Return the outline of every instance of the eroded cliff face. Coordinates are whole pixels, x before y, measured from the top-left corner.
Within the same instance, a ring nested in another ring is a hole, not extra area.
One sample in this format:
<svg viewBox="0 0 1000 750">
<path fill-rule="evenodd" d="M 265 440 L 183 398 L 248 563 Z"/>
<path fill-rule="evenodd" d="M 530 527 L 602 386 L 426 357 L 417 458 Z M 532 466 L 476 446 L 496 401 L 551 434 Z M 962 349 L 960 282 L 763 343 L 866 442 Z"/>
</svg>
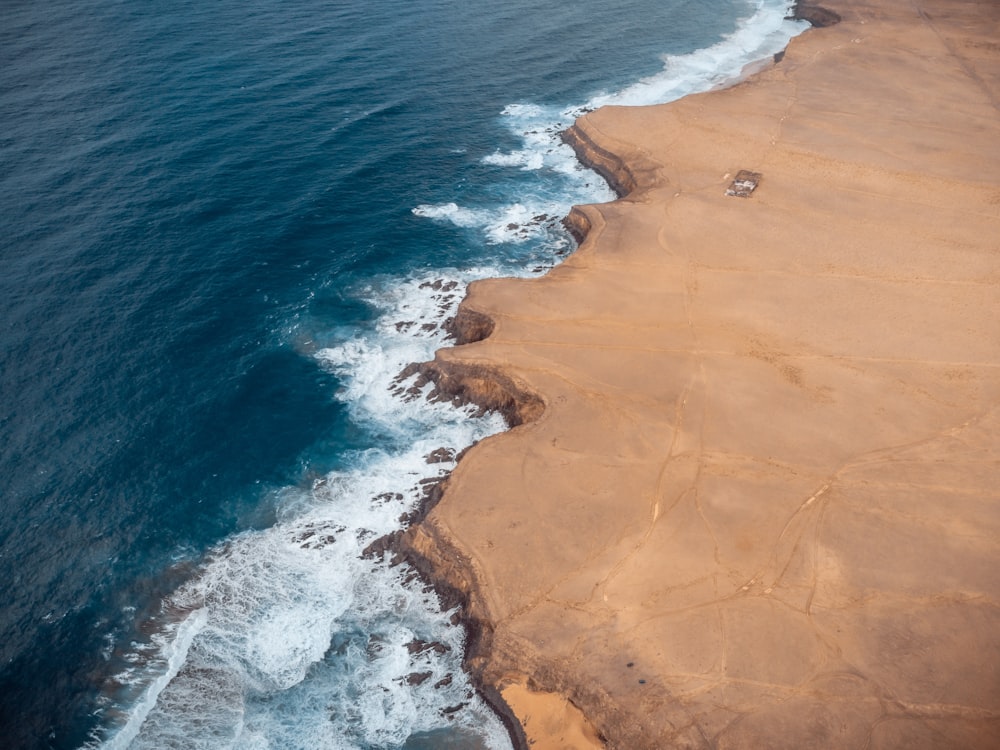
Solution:
<svg viewBox="0 0 1000 750">
<path fill-rule="evenodd" d="M 439 526 L 430 512 L 448 490 L 450 477 L 435 485 L 406 531 L 380 541 L 373 553 L 382 554 L 390 551 L 404 559 L 436 588 L 444 606 L 459 606 L 468 635 L 464 662 L 486 702 L 493 706 L 507 728 L 516 750 L 528 750 L 528 741 L 518 721 L 502 698 L 497 687 L 502 682 L 497 676 L 498 655 L 494 647 L 495 617 L 490 612 L 483 595 L 482 574 L 475 560 L 447 530 Z M 450 350 L 442 350 L 433 361 L 411 364 L 399 376 L 400 382 L 416 376 L 413 387 L 420 390 L 429 382 L 435 386 L 428 396 L 431 400 L 452 402 L 455 406 L 477 405 L 482 413 L 493 412 L 501 414 L 511 429 L 532 422 L 541 416 L 545 408 L 543 400 L 521 382 L 506 374 L 502 367 L 453 359 Z M 458 347 L 486 340 L 492 333 L 496 324 L 489 316 L 470 307 L 466 300 L 446 326 Z"/>
<path fill-rule="evenodd" d="M 435 386 L 428 396 L 431 401 L 448 401 L 457 406 L 473 404 L 480 408 L 481 413 L 494 412 L 501 414 L 510 428 L 535 420 L 544 410 L 544 402 L 497 366 L 457 361 L 439 353 L 433 361 L 409 365 L 400 376 L 402 380 L 417 375 L 414 388 L 421 388 L 430 382 Z"/>
<path fill-rule="evenodd" d="M 992 748 L 1000 730 L 1000 647 L 1000 507 L 994 486 L 1000 458 L 1000 285 L 996 257 L 1000 123 L 990 82 L 974 71 L 1000 68 L 991 34 L 1000 29 L 1000 10 L 995 5 L 953 6 L 928 1 L 867 3 L 843 0 L 834 7 L 843 24 L 795 41 L 780 66 L 733 89 L 650 109 L 597 111 L 584 117 L 566 137 L 628 197 L 607 206 L 575 208 L 566 223 L 582 242 L 580 250 L 543 278 L 476 284 L 455 325 L 459 346 L 412 370 L 435 382 L 438 396 L 502 411 L 517 428 L 474 446 L 447 481 L 441 501 L 398 542 L 417 566 L 461 597 L 470 626 L 468 665 L 481 684 L 498 687 L 515 682 L 568 697 L 613 748 Z M 726 196 L 726 187 L 741 168 L 764 174 L 759 188 L 746 198 Z M 929 54 L 949 63 L 926 65 Z"/>
<path fill-rule="evenodd" d="M 635 171 L 645 171 L 641 164 L 629 164 L 618 154 L 597 144 L 587 124 L 579 121 L 562 133 L 562 140 L 573 149 L 579 160 L 604 178 L 619 197 L 623 197 L 634 191 L 638 183 Z"/>
<path fill-rule="evenodd" d="M 487 338 L 492 334 L 495 325 L 493 320 L 487 315 L 472 309 L 467 305 L 461 305 L 454 317 L 445 322 L 444 326 L 447 332 L 453 337 L 455 346 L 478 342 Z"/>
</svg>

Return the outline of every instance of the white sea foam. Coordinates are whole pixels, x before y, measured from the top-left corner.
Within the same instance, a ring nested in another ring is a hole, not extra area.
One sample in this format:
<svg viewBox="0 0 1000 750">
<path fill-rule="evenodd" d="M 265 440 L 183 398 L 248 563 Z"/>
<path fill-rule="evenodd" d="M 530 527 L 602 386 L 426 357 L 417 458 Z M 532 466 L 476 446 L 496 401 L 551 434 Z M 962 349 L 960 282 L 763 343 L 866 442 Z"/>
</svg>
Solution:
<svg viewBox="0 0 1000 750">
<path fill-rule="evenodd" d="M 737 29 L 712 46 L 684 55 L 668 55 L 663 57 L 664 67 L 659 73 L 641 80 L 617 92 L 595 96 L 585 106 L 585 110 L 607 105 L 645 105 L 672 101 L 692 93 L 704 91 L 738 80 L 744 68 L 751 63 L 766 59 L 783 50 L 792 38 L 809 26 L 806 22 L 787 20 L 791 4 L 783 0 L 758 0 L 753 5 L 753 13 L 739 25 Z"/>
<path fill-rule="evenodd" d="M 489 212 L 463 208 L 452 202 L 439 205 L 421 205 L 413 209 L 413 213 L 418 216 L 434 219 L 441 219 L 449 221 L 458 227 L 476 227 L 488 220 Z"/>
<path fill-rule="evenodd" d="M 503 428 L 497 416 L 471 422 L 466 418 L 470 408 L 461 413 L 446 404 L 431 404 L 422 399 L 402 398 L 399 389 L 391 386 L 396 375 L 409 363 L 427 361 L 446 343 L 447 334 L 441 323 L 454 315 L 470 280 L 501 274 L 501 268 L 491 266 L 466 269 L 445 269 L 405 279 L 393 278 L 374 279 L 352 293 L 377 306 L 381 312 L 372 329 L 336 345 L 319 350 L 315 355 L 318 360 L 340 377 L 344 385 L 338 396 L 348 406 L 355 421 L 376 426 L 380 433 L 408 440 L 415 434 L 428 435 L 428 442 L 441 441 L 463 447 L 474 439 L 477 431 L 496 432 Z"/>
<path fill-rule="evenodd" d="M 161 693 L 179 672 L 186 660 L 188 651 L 195 636 L 204 628 L 207 618 L 204 610 L 200 609 L 195 611 L 182 621 L 167 629 L 156 638 L 162 648 L 160 655 L 166 666 L 163 672 L 155 676 L 140 700 L 130 713 L 124 726 L 105 746 L 110 750 L 123 750 L 129 747 L 138 735 L 141 726 L 155 706 Z"/>
<path fill-rule="evenodd" d="M 545 163 L 543 154 L 529 149 L 522 149 L 507 153 L 496 152 L 483 158 L 482 162 L 486 164 L 501 166 L 518 166 L 527 171 L 542 169 Z"/>
<path fill-rule="evenodd" d="M 472 691 L 460 667 L 464 633 L 441 614 L 435 596 L 416 581 L 406 581 L 407 569 L 361 558 L 361 552 L 371 540 L 398 527 L 398 517 L 416 503 L 420 477 L 430 472 L 422 457 L 431 443 L 423 440 L 401 455 L 370 455 L 365 467 L 331 475 L 293 499 L 288 517 L 269 529 L 240 535 L 219 549 L 202 573 L 174 595 L 172 604 L 205 612 L 205 623 L 191 644 L 184 665 L 161 693 L 129 747 L 234 747 L 399 746 L 412 734 L 442 725 L 444 708 L 468 703 L 456 720 L 474 725 L 496 723 Z M 422 642 L 441 644 L 426 649 Z"/>
<path fill-rule="evenodd" d="M 457 227 L 480 229 L 487 244 L 521 244 L 533 241 L 549 239 L 558 223 L 558 219 L 568 210 L 568 204 L 554 196 L 541 194 L 526 194 L 517 201 L 490 209 L 478 209 L 462 208 L 453 203 L 434 205 L 422 204 L 411 210 L 415 215 L 450 223 Z M 565 145 L 569 158 L 573 158 L 572 153 Z M 516 273 L 516 269 L 507 269 L 511 273 Z M 536 155 L 541 162 L 542 156 Z"/>
</svg>

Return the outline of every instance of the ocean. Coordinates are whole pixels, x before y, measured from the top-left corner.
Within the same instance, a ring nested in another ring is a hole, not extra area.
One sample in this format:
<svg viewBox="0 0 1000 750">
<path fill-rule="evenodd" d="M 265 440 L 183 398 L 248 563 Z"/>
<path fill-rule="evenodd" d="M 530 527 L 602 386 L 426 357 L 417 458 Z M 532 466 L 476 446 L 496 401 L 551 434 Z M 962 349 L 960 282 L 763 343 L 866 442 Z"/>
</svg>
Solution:
<svg viewBox="0 0 1000 750">
<path fill-rule="evenodd" d="M 579 165 L 557 134 L 588 107 L 666 101 L 729 81 L 746 63 L 777 53 L 803 25 L 785 20 L 785 0 L 627 0 L 617 3 L 512 0 L 504 3 L 277 0 L 243 1 L 6 0 L 0 14 L 0 567 L 0 738 L 10 748 L 509 748 L 510 739 L 461 669 L 464 629 L 410 569 L 361 556 L 369 542 L 402 526 L 428 480 L 448 472 L 461 448 L 505 428 L 500 418 L 412 397 L 393 380 L 409 362 L 428 360 L 447 341 L 441 326 L 477 277 L 542 274 L 574 247 L 559 221 L 573 204 L 613 198 L 602 180 Z"/>
</svg>

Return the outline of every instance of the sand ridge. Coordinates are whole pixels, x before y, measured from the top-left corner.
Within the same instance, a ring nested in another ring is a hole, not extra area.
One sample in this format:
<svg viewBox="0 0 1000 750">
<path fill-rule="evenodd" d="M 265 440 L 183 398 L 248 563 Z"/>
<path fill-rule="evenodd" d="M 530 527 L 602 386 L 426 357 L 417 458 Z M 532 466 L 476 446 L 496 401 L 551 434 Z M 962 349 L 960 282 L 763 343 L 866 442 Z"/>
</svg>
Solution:
<svg viewBox="0 0 1000 750">
<path fill-rule="evenodd" d="M 519 694 L 530 689 L 583 711 L 582 735 L 616 748 L 993 748 L 1000 740 L 1000 172 L 1000 3 L 932 0 L 835 0 L 825 3 L 843 22 L 796 37 L 780 63 L 734 87 L 656 107 L 600 109 L 574 126 L 581 156 L 621 176 L 628 194 L 615 203 L 577 208 L 574 223 L 586 240 L 566 262 L 538 280 L 487 280 L 473 285 L 463 307 L 489 337 L 437 353 L 437 367 L 460 380 L 462 371 L 502 374 L 505 394 L 534 393 L 544 404 L 527 424 L 475 446 L 452 474 L 441 502 L 403 540 L 439 577 L 469 595 L 469 613 L 483 629 L 469 663 L 484 682 Z M 759 186 L 748 199 L 725 195 L 741 168 L 762 174 Z"/>
</svg>

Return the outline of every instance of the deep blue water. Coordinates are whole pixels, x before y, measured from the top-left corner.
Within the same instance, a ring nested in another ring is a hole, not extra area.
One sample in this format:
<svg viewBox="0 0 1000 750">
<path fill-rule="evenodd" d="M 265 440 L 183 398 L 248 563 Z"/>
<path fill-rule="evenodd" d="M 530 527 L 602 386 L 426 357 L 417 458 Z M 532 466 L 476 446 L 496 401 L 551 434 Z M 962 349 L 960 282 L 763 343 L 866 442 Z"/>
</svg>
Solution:
<svg viewBox="0 0 1000 750">
<path fill-rule="evenodd" d="M 742 0 L 625 0 L 622 4 L 515 0 L 502 4 L 325 0 L 177 1 L 7 0 L 0 9 L 0 565 L 4 582 L 0 626 L 0 734 L 6 747 L 70 748 L 105 742 L 111 747 L 501 747 L 496 727 L 457 670 L 462 636 L 428 594 L 398 571 L 359 560 L 358 552 L 415 502 L 417 479 L 451 467 L 422 461 L 435 446 L 458 449 L 502 425 L 392 396 L 386 387 L 403 363 L 430 356 L 443 339 L 436 327 L 472 278 L 499 273 L 538 273 L 571 247 L 557 220 L 573 202 L 608 199 L 607 187 L 577 167 L 553 134 L 586 105 L 666 100 L 710 85 L 752 59 L 775 52 L 798 27 L 781 21 L 782 2 L 766 0 L 762 10 Z M 422 652 L 413 639 L 438 640 L 450 650 Z M 426 671 L 434 676 L 414 687 L 401 678 Z"/>
</svg>

